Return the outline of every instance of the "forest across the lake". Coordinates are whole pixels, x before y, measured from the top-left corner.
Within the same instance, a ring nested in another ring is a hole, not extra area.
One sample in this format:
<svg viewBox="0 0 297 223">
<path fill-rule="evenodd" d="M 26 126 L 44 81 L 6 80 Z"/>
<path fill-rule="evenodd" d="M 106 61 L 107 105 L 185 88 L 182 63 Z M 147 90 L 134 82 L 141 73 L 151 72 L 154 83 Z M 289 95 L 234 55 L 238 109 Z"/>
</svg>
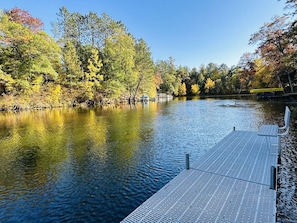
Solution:
<svg viewBox="0 0 297 223">
<path fill-rule="evenodd" d="M 98 15 L 91 11 L 87 14 L 71 12 L 64 6 L 59 9 L 56 20 L 53 24 L 53 37 L 43 30 L 43 22 L 27 11 L 19 8 L 3 9 L 0 14 L 0 110 L 6 110 L 28 108 L 62 107 L 82 104 L 88 106 L 116 103 L 124 101 L 135 101 L 144 95 L 154 99 L 157 93 L 164 93 L 176 96 L 227 94 L 247 92 L 251 89 L 259 88 L 280 87 L 287 93 L 294 93 L 296 88 L 297 30 L 295 15 L 297 8 L 297 0 L 287 0 L 286 5 L 291 8 L 291 12 L 273 18 L 271 22 L 266 23 L 250 37 L 249 43 L 257 46 L 255 52 L 245 53 L 240 59 L 238 64 L 230 67 L 225 64 L 210 63 L 199 67 L 190 68 L 185 65 L 176 65 L 174 58 L 155 61 L 148 45 L 143 38 L 136 39 L 133 35 L 121 21 L 116 21 L 105 13 Z"/>
</svg>

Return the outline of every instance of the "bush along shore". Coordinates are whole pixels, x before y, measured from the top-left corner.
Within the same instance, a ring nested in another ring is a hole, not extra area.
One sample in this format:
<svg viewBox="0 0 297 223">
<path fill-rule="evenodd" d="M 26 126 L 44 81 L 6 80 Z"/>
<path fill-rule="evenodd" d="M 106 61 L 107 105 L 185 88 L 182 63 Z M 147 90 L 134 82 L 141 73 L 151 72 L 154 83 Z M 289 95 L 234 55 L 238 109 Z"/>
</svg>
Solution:
<svg viewBox="0 0 297 223">
<path fill-rule="evenodd" d="M 9 95 L 3 95 L 0 98 L 0 112 L 6 112 L 13 111 L 15 112 L 23 110 L 38 110 L 50 108 L 60 108 L 79 107 L 88 108 L 99 106 L 114 106 L 132 103 L 136 102 L 135 100 L 128 97 L 114 98 L 107 98 L 100 94 L 97 95 L 91 99 L 86 98 L 79 91 L 72 89 L 65 89 L 57 96 L 59 97 L 51 95 L 44 92 L 41 94 L 33 94 L 29 96 Z"/>
</svg>

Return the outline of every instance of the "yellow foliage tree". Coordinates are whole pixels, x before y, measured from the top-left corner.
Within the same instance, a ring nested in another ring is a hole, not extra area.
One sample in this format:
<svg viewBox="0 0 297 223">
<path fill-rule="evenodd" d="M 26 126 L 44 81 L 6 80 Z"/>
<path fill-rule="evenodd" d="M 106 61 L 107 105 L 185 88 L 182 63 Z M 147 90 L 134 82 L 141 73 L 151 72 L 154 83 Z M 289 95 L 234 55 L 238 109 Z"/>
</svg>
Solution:
<svg viewBox="0 0 297 223">
<path fill-rule="evenodd" d="M 52 106 L 60 105 L 59 104 L 61 99 L 62 93 L 61 85 L 49 85 L 49 100 Z"/>
<path fill-rule="evenodd" d="M 88 64 L 87 69 L 88 67 L 88 72 L 85 73 L 85 82 L 83 85 L 84 92 L 84 96 L 89 100 L 92 100 L 94 96 L 94 93 L 95 91 L 100 89 L 101 87 L 101 83 L 103 80 L 103 76 L 101 73 L 101 69 L 103 65 L 102 62 L 99 58 L 98 54 L 98 50 L 94 49 L 92 49 L 90 58 L 88 60 Z"/>
<path fill-rule="evenodd" d="M 252 88 L 259 88 L 274 87 L 272 83 L 271 83 L 273 79 L 273 74 L 272 67 L 268 65 L 265 65 L 263 61 L 261 59 L 257 59 L 254 61 L 255 67 L 255 71 L 256 71 L 252 79 L 252 80 L 251 84 Z"/>
<path fill-rule="evenodd" d="M 205 86 L 205 92 L 207 93 L 211 92 L 209 91 L 215 87 L 215 82 L 209 78 L 207 78 Z"/>
<path fill-rule="evenodd" d="M 187 84 L 183 83 L 179 86 L 178 92 L 179 96 L 185 96 L 187 94 L 186 89 L 186 85 Z"/>
<path fill-rule="evenodd" d="M 191 85 L 191 90 L 192 94 L 196 95 L 200 94 L 200 89 L 198 85 L 199 84 L 193 84 L 195 85 Z"/>
<path fill-rule="evenodd" d="M 31 86 L 33 93 L 39 93 L 40 91 L 41 86 L 43 81 L 43 76 L 39 75 L 41 76 L 34 77 L 36 78 L 32 81 L 32 88 Z"/>
</svg>

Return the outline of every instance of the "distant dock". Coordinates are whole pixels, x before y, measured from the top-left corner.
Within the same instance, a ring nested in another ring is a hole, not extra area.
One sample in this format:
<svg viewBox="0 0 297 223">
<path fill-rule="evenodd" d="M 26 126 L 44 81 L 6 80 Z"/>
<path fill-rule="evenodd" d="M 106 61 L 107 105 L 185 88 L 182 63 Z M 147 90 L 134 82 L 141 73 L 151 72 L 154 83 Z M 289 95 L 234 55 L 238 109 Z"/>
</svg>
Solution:
<svg viewBox="0 0 297 223">
<path fill-rule="evenodd" d="M 125 218 L 122 222 L 185 222 L 189 223 L 194 222 L 276 222 L 276 177 L 278 142 L 276 137 L 271 137 L 269 145 L 263 136 L 258 136 L 256 131 L 233 131 L 223 139 L 198 160 L 190 164 L 190 168 L 183 171 Z"/>
</svg>

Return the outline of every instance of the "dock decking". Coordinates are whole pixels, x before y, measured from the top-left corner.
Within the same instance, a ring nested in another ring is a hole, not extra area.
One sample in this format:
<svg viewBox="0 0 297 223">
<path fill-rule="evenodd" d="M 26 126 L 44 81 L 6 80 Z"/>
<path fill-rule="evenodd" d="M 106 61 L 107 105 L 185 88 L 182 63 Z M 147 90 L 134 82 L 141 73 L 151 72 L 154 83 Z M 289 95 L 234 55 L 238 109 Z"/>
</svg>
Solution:
<svg viewBox="0 0 297 223">
<path fill-rule="evenodd" d="M 183 171 L 125 218 L 122 222 L 233 222 L 275 222 L 276 208 L 276 190 L 270 189 L 271 175 L 271 166 L 277 167 L 277 156 L 275 152 L 277 148 L 267 145 L 265 137 L 257 135 L 257 132 L 245 131 L 233 131 L 223 139 L 196 162 L 190 164 L 190 169 Z M 278 146 L 277 137 L 272 137 L 271 143 Z"/>
</svg>

